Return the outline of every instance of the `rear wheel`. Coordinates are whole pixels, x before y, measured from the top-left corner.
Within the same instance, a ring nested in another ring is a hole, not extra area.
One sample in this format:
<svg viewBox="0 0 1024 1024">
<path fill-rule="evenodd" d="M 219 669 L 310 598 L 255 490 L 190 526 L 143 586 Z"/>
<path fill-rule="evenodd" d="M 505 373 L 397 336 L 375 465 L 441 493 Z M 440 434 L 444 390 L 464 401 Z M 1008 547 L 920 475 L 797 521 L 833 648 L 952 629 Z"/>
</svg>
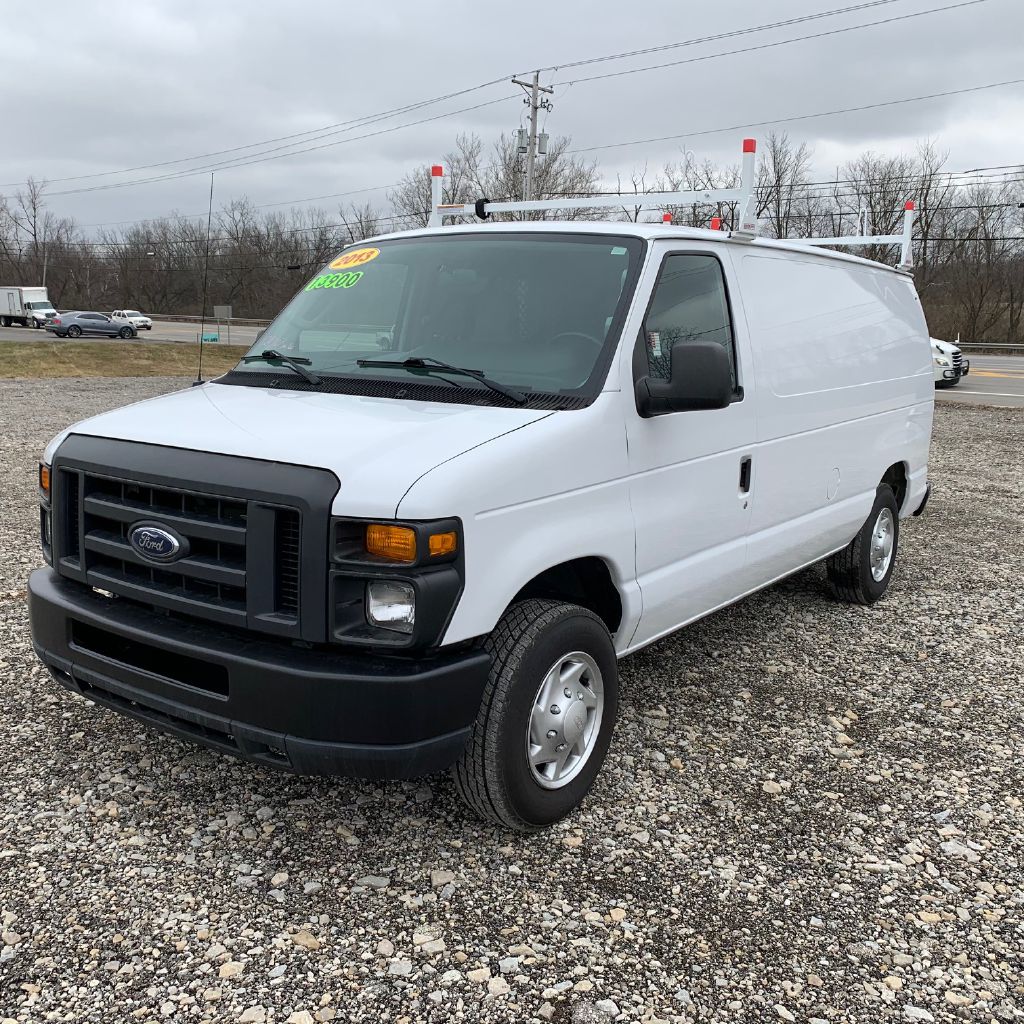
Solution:
<svg viewBox="0 0 1024 1024">
<path fill-rule="evenodd" d="M 597 616 L 580 606 L 549 600 L 531 599 L 511 606 L 485 643 L 493 662 L 481 706 L 466 749 L 451 772 L 460 797 L 478 816 L 517 832 L 531 832 L 546 827 L 571 813 L 586 796 L 606 756 L 617 711 L 618 687 L 616 655 L 609 631 Z"/>
<path fill-rule="evenodd" d="M 82 334 L 82 330 L 79 326 L 75 325 L 71 325 L 67 331 L 68 336 L 74 338 L 79 338 Z"/>
<path fill-rule="evenodd" d="M 855 537 L 846 548 L 829 557 L 827 561 L 827 578 L 834 596 L 841 601 L 866 605 L 874 604 L 887 591 L 896 562 L 899 536 L 899 511 L 893 490 L 885 483 L 878 487 L 872 511 Z"/>
<path fill-rule="evenodd" d="M 11 327 L 11 318 L 4 316 L 6 317 L 0 317 L 0 326 L 5 327 Z"/>
</svg>

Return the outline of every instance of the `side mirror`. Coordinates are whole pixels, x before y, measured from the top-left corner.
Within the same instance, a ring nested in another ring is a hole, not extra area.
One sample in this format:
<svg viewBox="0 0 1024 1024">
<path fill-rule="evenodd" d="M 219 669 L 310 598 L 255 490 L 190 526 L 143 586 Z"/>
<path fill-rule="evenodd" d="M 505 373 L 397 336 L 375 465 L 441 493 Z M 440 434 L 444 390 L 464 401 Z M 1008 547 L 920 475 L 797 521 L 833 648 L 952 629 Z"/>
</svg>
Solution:
<svg viewBox="0 0 1024 1024">
<path fill-rule="evenodd" d="M 725 347 L 715 342 L 700 341 L 676 343 L 671 352 L 671 377 L 667 380 L 646 376 L 637 381 L 635 393 L 638 412 L 645 418 L 665 413 L 724 408 L 730 404 L 733 394 L 732 376 L 729 355 Z"/>
</svg>

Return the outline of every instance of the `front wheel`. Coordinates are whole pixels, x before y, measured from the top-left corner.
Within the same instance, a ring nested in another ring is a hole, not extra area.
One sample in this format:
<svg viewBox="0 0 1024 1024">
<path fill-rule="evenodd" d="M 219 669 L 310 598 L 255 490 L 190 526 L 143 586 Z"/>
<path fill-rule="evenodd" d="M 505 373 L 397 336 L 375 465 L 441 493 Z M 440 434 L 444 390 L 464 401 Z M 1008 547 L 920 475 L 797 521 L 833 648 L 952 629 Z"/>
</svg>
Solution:
<svg viewBox="0 0 1024 1024">
<path fill-rule="evenodd" d="M 465 751 L 451 772 L 459 796 L 476 814 L 503 827 L 522 833 L 537 831 L 565 817 L 579 805 L 591 787 L 607 753 L 618 706 L 617 658 L 608 628 L 595 614 L 580 606 L 550 600 L 532 599 L 514 604 L 484 643 L 493 660 L 481 706 Z"/>
<path fill-rule="evenodd" d="M 871 605 L 884 595 L 888 588 L 896 561 L 899 537 L 899 511 L 894 492 L 886 483 L 878 487 L 874 504 L 867 519 L 850 544 L 827 559 L 827 577 L 830 588 L 837 599 L 850 603 Z"/>
<path fill-rule="evenodd" d="M 134 330 L 130 327 L 124 327 L 120 329 L 119 334 L 120 338 L 127 340 L 134 336 Z"/>
</svg>

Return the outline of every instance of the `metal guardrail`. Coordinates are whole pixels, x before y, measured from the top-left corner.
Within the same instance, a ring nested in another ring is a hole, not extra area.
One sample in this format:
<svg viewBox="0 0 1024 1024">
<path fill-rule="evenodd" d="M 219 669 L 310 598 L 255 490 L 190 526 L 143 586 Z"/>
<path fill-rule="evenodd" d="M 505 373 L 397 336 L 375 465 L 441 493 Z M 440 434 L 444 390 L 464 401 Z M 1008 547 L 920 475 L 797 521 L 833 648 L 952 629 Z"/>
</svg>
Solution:
<svg viewBox="0 0 1024 1024">
<path fill-rule="evenodd" d="M 977 351 L 990 350 L 1007 351 L 1024 355 L 1024 343 L 1010 343 L 966 342 L 955 343 L 960 349 L 968 351 Z"/>
<path fill-rule="evenodd" d="M 227 324 L 241 326 L 253 326 L 260 327 L 269 325 L 272 320 L 266 319 L 233 317 L 229 319 L 219 319 L 207 316 L 205 320 L 205 324 Z M 145 314 L 155 321 L 190 323 L 202 323 L 204 319 L 197 315 L 179 315 L 156 313 Z"/>
</svg>

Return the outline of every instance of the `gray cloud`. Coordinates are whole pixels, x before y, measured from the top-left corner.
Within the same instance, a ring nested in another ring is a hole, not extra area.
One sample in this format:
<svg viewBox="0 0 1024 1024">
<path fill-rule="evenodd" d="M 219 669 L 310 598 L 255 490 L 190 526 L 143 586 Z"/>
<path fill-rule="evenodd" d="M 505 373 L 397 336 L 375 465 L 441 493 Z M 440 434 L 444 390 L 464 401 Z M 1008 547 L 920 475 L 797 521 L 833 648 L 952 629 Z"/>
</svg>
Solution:
<svg viewBox="0 0 1024 1024">
<path fill-rule="evenodd" d="M 204 209 L 209 178 L 204 175 L 63 196 L 54 193 L 123 179 L 55 180 L 179 158 L 304 132 L 537 67 L 681 40 L 845 5 L 842 0 L 782 0 L 769 6 L 754 0 L 728 0 L 706 5 L 665 2 L 642 5 L 564 0 L 538 8 L 453 0 L 442 6 L 393 0 L 386 4 L 238 2 L 108 0 L 100 6 L 61 0 L 8 0 L 0 94 L 9 98 L 24 131 L 20 144 L 0 147 L 0 183 L 20 182 L 30 175 L 50 179 L 51 207 L 87 225 Z M 559 82 L 547 129 L 571 136 L 577 147 L 687 133 L 677 140 L 593 152 L 607 181 L 642 165 L 655 170 L 687 149 L 722 161 L 735 159 L 743 132 L 689 134 L 724 126 L 865 104 L 1020 77 L 1024 4 L 1001 0 L 791 45 L 599 81 L 578 81 L 591 75 L 708 54 L 944 6 L 953 0 L 899 0 L 889 4 L 801 25 L 617 62 L 544 73 L 545 80 Z M 264 204 L 389 184 L 411 166 L 436 159 L 462 130 L 491 138 L 518 126 L 525 111 L 514 87 L 503 83 L 351 133 L 363 134 L 506 96 L 498 103 L 429 123 L 282 159 L 217 172 L 217 202 L 244 195 Z M 1024 86 L 781 125 L 795 138 L 811 143 L 821 172 L 864 147 L 897 152 L 928 136 L 950 151 L 951 169 L 1023 160 L 1014 128 L 1024 113 Z M 192 164 L 129 173 L 125 179 L 173 172 Z M 381 191 L 358 197 L 384 203 Z"/>
</svg>

